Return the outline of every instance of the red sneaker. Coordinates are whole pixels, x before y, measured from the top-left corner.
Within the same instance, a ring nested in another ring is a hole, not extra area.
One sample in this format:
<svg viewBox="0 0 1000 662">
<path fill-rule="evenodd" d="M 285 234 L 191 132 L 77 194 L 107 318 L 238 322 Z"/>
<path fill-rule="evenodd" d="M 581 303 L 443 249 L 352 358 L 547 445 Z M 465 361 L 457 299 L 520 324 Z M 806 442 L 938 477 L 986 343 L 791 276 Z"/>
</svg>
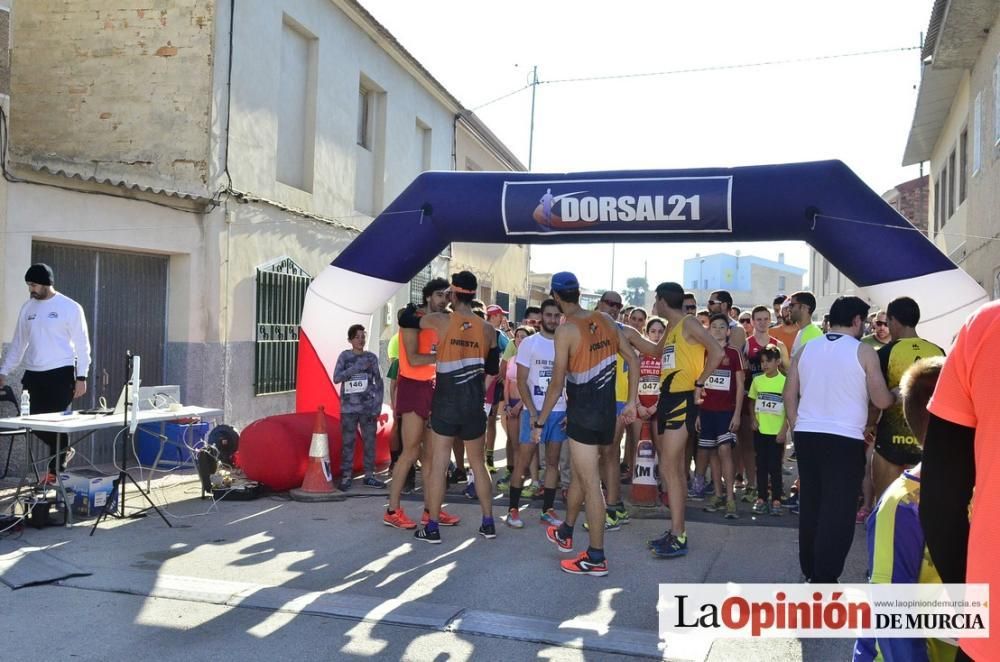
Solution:
<svg viewBox="0 0 1000 662">
<path fill-rule="evenodd" d="M 460 516 L 455 516 L 448 513 L 442 508 L 439 512 L 439 517 L 438 522 L 440 526 L 456 526 L 461 520 Z M 426 526 L 429 521 L 429 513 L 425 510 L 422 515 L 421 522 L 422 525 Z"/>
<path fill-rule="evenodd" d="M 560 552 L 567 553 L 571 553 L 573 550 L 573 544 L 572 537 L 564 539 L 559 536 L 558 527 L 550 526 L 546 530 L 546 536 L 549 541 L 556 545 Z"/>
<path fill-rule="evenodd" d="M 587 552 L 581 552 L 575 559 L 567 560 L 560 562 L 561 569 L 565 572 L 578 575 L 605 576 L 608 574 L 608 567 L 606 558 L 598 563 L 590 560 Z"/>
<path fill-rule="evenodd" d="M 402 507 L 401 507 L 391 514 L 385 512 L 383 519 L 383 524 L 396 528 L 403 529 L 415 529 L 417 525 L 407 517 Z"/>
</svg>

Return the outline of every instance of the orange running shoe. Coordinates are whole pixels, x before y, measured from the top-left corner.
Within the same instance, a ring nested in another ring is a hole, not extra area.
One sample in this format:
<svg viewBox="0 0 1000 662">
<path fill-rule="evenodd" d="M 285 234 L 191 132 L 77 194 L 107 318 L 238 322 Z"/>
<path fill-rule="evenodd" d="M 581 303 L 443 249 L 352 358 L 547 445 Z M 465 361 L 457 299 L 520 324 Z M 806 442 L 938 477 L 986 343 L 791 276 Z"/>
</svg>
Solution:
<svg viewBox="0 0 1000 662">
<path fill-rule="evenodd" d="M 461 520 L 460 516 L 455 516 L 448 513 L 442 508 L 439 512 L 439 517 L 438 522 L 440 526 L 456 526 Z M 421 522 L 422 525 L 426 526 L 429 521 L 429 513 L 425 510 L 422 515 Z"/>
<path fill-rule="evenodd" d="M 400 529 L 415 529 L 417 525 L 407 517 L 402 507 L 400 507 L 392 514 L 385 512 L 383 519 L 383 524 Z"/>
<path fill-rule="evenodd" d="M 557 546 L 560 552 L 567 553 L 571 553 L 573 550 L 573 542 L 572 537 L 565 539 L 559 536 L 559 527 L 553 526 L 548 526 L 546 530 L 546 535 L 547 539 Z"/>
<path fill-rule="evenodd" d="M 608 566 L 606 558 L 599 562 L 591 561 L 587 552 L 581 552 L 575 559 L 567 560 L 560 562 L 561 569 L 565 572 L 572 574 L 598 576 L 606 576 L 608 573 Z"/>
</svg>

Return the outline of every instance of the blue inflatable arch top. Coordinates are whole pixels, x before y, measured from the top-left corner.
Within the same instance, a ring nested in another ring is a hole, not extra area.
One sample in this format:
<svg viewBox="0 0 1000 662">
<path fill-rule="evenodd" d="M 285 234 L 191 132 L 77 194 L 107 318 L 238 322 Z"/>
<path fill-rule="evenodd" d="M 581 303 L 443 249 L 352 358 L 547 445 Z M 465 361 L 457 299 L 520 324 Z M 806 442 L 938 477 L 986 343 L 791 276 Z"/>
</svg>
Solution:
<svg viewBox="0 0 1000 662">
<path fill-rule="evenodd" d="M 552 174 L 503 172 L 424 172 L 339 255 L 311 285 L 303 314 L 299 359 L 298 410 L 315 409 L 315 404 L 337 401 L 330 378 L 338 353 L 347 347 L 344 330 L 352 323 L 368 324 L 371 315 L 451 242 L 555 244 L 560 243 L 802 240 L 811 245 L 863 291 L 859 293 L 880 305 L 901 294 L 916 298 L 922 310 L 921 335 L 946 346 L 965 317 L 987 298 L 986 292 L 840 161 L 728 168 Z"/>
</svg>

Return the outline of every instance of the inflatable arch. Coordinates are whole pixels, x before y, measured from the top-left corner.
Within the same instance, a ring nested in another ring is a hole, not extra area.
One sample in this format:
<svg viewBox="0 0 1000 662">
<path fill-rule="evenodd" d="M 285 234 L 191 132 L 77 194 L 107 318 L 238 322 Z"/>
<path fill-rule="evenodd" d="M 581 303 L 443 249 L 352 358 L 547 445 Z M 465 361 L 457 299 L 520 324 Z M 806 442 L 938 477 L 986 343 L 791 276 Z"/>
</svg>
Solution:
<svg viewBox="0 0 1000 662">
<path fill-rule="evenodd" d="M 310 412 L 323 403 L 331 413 L 339 412 L 339 398 L 330 378 L 338 355 L 347 345 L 344 332 L 352 323 L 368 324 L 376 311 L 451 242 L 516 243 L 554 243 L 801 240 L 807 242 L 863 290 L 862 295 L 880 303 L 902 295 L 913 296 L 922 308 L 921 335 L 946 347 L 966 316 L 988 298 L 984 290 L 840 161 L 718 169 L 596 172 L 561 174 L 506 172 L 424 172 L 317 277 L 309 289 L 302 317 L 298 365 L 297 410 Z"/>
</svg>

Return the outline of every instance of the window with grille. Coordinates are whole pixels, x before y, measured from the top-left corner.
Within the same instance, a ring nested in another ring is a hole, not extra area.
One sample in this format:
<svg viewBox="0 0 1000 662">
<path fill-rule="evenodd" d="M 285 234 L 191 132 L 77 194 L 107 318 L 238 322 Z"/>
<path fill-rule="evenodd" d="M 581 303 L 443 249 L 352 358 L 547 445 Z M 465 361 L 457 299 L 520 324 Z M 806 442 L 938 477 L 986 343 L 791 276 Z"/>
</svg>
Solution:
<svg viewBox="0 0 1000 662">
<path fill-rule="evenodd" d="M 416 274 L 410 282 L 410 301 L 418 306 L 423 305 L 423 289 L 432 279 L 432 269 L 429 263 L 425 268 Z"/>
<path fill-rule="evenodd" d="M 509 311 L 510 299 L 509 293 L 505 292 L 498 291 L 496 294 L 496 298 L 495 303 L 505 310 Z"/>
<path fill-rule="evenodd" d="M 516 297 L 515 302 L 513 321 L 520 323 L 525 317 L 525 313 L 527 306 L 527 300 L 520 297 Z"/>
<path fill-rule="evenodd" d="M 307 290 L 312 278 L 290 258 L 283 258 L 257 268 L 256 279 L 256 329 L 254 387 L 256 396 L 294 391 L 296 384 L 297 356 L 301 315 Z"/>
</svg>

